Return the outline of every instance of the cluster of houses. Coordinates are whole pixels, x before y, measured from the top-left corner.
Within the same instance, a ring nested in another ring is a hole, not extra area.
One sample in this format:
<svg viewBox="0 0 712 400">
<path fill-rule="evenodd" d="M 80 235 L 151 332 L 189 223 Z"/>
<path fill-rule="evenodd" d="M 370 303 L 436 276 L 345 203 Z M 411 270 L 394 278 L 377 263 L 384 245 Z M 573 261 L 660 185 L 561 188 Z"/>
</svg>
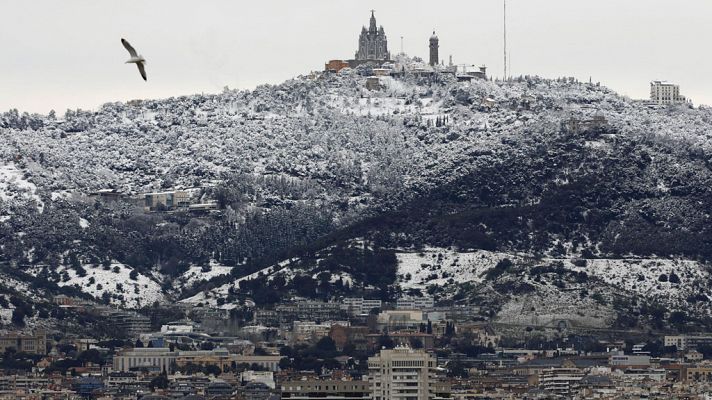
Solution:
<svg viewBox="0 0 712 400">
<path fill-rule="evenodd" d="M 202 188 L 189 188 L 187 189 L 175 189 L 163 191 L 145 193 L 135 196 L 123 193 L 115 189 L 102 189 L 93 193 L 88 197 L 108 203 L 114 202 L 119 200 L 132 203 L 148 212 L 190 211 L 196 213 L 208 212 L 219 209 L 216 201 L 203 199 L 201 195 Z"/>
<path fill-rule="evenodd" d="M 83 307 L 110 319 L 117 328 L 115 337 L 74 337 L 56 332 L 6 332 L 0 335 L 0 350 L 5 357 L 28 367 L 14 367 L 5 360 L 0 379 L 0 399 L 236 399 L 253 400 L 284 399 L 387 400 L 409 391 L 413 399 L 538 399 L 561 398 L 585 399 L 654 398 L 700 398 L 712 388 L 712 362 L 701 353 L 712 344 L 712 335 L 682 335 L 661 337 L 665 352 L 651 353 L 646 342 L 630 347 L 622 340 L 600 341 L 596 351 L 582 348 L 511 348 L 512 340 L 497 333 L 497 325 L 455 306 L 437 306 L 431 297 L 404 297 L 392 303 L 366 298 L 346 298 L 331 302 L 297 299 L 276 305 L 269 310 L 253 309 L 252 320 L 226 324 L 231 318 L 231 310 L 194 306 L 186 307 L 186 318 L 155 325 L 144 315 L 79 301 L 65 296 L 57 296 L 54 301 L 62 306 Z M 324 353 L 298 354 L 305 349 L 326 349 Z"/>
</svg>

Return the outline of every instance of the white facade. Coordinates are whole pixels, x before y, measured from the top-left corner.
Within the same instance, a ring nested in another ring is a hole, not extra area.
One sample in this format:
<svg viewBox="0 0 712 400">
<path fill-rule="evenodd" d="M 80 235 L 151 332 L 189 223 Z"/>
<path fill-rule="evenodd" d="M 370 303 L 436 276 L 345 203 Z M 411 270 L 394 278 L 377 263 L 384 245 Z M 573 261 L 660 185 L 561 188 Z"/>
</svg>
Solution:
<svg viewBox="0 0 712 400">
<path fill-rule="evenodd" d="M 344 298 L 342 302 L 342 309 L 348 312 L 352 315 L 367 315 L 373 308 L 382 308 L 382 301 L 380 300 L 359 298 Z"/>
<path fill-rule="evenodd" d="M 113 357 L 113 371 L 128 372 L 132 370 L 147 369 L 151 371 L 156 371 L 160 372 L 165 371 L 169 373 L 172 372 L 172 366 L 176 360 L 179 352 L 173 352 L 166 348 L 134 348 L 136 349 L 121 351 Z"/>
<path fill-rule="evenodd" d="M 617 352 L 619 353 L 614 354 L 609 357 L 609 365 L 612 367 L 624 368 L 627 367 L 649 367 L 651 363 L 650 362 L 650 355 L 627 355 L 622 352 Z"/>
<path fill-rule="evenodd" d="M 428 310 L 434 308 L 434 301 L 433 297 L 427 296 L 421 297 L 402 297 L 397 300 L 396 308 L 402 309 Z"/>
<path fill-rule="evenodd" d="M 436 361 L 432 355 L 422 350 L 416 350 L 408 348 L 399 347 L 391 350 L 381 350 L 380 354 L 369 358 L 368 362 L 369 372 L 368 379 L 372 395 L 372 400 L 425 400 L 437 398 L 433 386 L 436 381 L 435 371 Z"/>
<path fill-rule="evenodd" d="M 554 393 L 560 396 L 570 396 L 579 386 L 580 382 L 583 378 L 584 374 L 578 368 L 552 368 L 542 371 L 539 375 L 539 385 L 543 390 Z"/>
<path fill-rule="evenodd" d="M 684 351 L 689 349 L 696 348 L 701 345 L 712 345 L 712 335 L 677 335 L 673 336 L 664 336 L 664 346 L 676 346 L 678 351 Z"/>
<path fill-rule="evenodd" d="M 685 97 L 680 94 L 679 86 L 674 84 L 662 81 L 654 81 L 650 83 L 650 98 L 652 102 L 662 105 L 671 104 L 685 103 L 686 101 Z"/>
<path fill-rule="evenodd" d="M 266 385 L 271 389 L 275 389 L 276 385 L 274 379 L 274 373 L 271 371 L 256 371 L 248 370 L 240 373 L 240 380 L 243 384 L 250 382 L 257 382 L 262 383 Z"/>
</svg>

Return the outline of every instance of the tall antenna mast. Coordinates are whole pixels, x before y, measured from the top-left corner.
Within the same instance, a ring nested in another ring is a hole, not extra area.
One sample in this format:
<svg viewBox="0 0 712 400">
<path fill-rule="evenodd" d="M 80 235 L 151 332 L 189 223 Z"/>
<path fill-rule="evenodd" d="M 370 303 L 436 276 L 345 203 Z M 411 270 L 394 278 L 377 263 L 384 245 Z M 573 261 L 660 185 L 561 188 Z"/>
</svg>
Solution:
<svg viewBox="0 0 712 400">
<path fill-rule="evenodd" d="M 507 49 L 506 42 L 507 44 L 506 35 L 506 0 L 504 0 L 503 16 L 504 20 L 504 75 L 503 80 L 507 80 Z"/>
<path fill-rule="evenodd" d="M 403 45 L 403 36 L 400 36 L 401 48 L 401 54 L 404 54 Z"/>
</svg>

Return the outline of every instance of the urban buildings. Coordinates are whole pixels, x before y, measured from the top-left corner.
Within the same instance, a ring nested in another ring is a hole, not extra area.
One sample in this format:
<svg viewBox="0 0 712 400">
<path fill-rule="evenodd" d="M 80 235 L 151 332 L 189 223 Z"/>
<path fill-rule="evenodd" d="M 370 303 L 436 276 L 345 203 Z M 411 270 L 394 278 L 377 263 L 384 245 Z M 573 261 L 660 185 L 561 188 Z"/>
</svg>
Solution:
<svg viewBox="0 0 712 400">
<path fill-rule="evenodd" d="M 176 358 L 178 353 L 166 348 L 134 348 L 134 349 L 119 351 L 113 358 L 113 371 L 127 372 L 144 369 L 149 371 L 162 372 L 172 372 Z"/>
<path fill-rule="evenodd" d="M 663 81 L 652 81 L 650 84 L 650 100 L 655 104 L 665 105 L 683 103 L 687 101 L 685 97 L 681 95 L 679 86 L 674 84 Z"/>
<path fill-rule="evenodd" d="M 552 368 L 544 370 L 540 373 L 538 378 L 540 387 L 545 391 L 560 396 L 568 397 L 572 395 L 574 391 L 579 389 L 579 385 L 584 376 L 583 372 L 577 368 Z"/>
<path fill-rule="evenodd" d="M 123 334 L 130 338 L 137 338 L 140 334 L 149 332 L 151 327 L 149 318 L 135 312 L 113 310 L 109 312 L 107 318 L 115 329 L 117 333 Z"/>
<path fill-rule="evenodd" d="M 174 372 L 177 367 L 184 367 L 190 364 L 201 366 L 214 365 L 222 369 L 236 365 L 258 366 L 269 371 L 279 371 L 279 361 L 284 357 L 277 355 L 248 355 L 232 354 L 228 350 L 219 348 L 212 350 L 182 351 L 172 351 L 168 348 L 135 348 L 119 351 L 113 358 L 113 370 L 123 372 L 138 371 L 142 370 L 160 373 L 164 371 L 168 373 Z"/>
<path fill-rule="evenodd" d="M 369 400 L 371 395 L 369 381 L 343 380 L 311 380 L 292 380 L 286 381 L 281 383 L 282 393 L 282 399 L 297 400 Z"/>
<path fill-rule="evenodd" d="M 175 190 L 171 191 L 147 193 L 144 195 L 145 201 L 145 209 L 148 211 L 152 211 L 171 210 L 183 207 L 184 208 L 188 208 L 191 203 L 191 196 L 188 191 L 180 190 Z"/>
<path fill-rule="evenodd" d="M 11 333 L 0 336 L 0 353 L 4 353 L 8 348 L 12 348 L 16 351 L 31 354 L 37 354 L 42 355 L 47 354 L 47 345 L 46 334 L 43 332 L 37 332 L 31 335 L 25 335 L 18 333 Z"/>
<path fill-rule="evenodd" d="M 389 310 L 381 312 L 378 316 L 376 322 L 377 326 L 377 330 L 381 332 L 385 330 L 390 331 L 401 329 L 418 329 L 425 322 L 423 311 L 410 309 L 405 310 Z"/>
<path fill-rule="evenodd" d="M 664 336 L 664 345 L 667 347 L 676 346 L 678 351 L 684 351 L 690 349 L 695 349 L 699 346 L 704 345 L 712 345 L 712 335 L 673 335 L 669 336 Z"/>
<path fill-rule="evenodd" d="M 434 306 L 434 301 L 433 297 L 429 296 L 423 296 L 421 297 L 403 297 L 398 299 L 396 303 L 396 308 L 399 309 L 421 310 L 426 311 L 432 309 Z"/>
<path fill-rule="evenodd" d="M 367 316 L 372 309 L 380 309 L 382 306 L 382 301 L 375 299 L 366 299 L 362 298 L 344 298 L 342 302 L 343 308 L 346 311 L 351 315 L 358 316 Z"/>
<path fill-rule="evenodd" d="M 417 350 L 406 347 L 399 347 L 389 350 L 381 350 L 379 354 L 368 359 L 368 368 L 369 372 L 368 379 L 373 400 L 429 400 L 437 398 L 435 389 L 436 377 L 435 373 L 436 363 L 434 356 L 422 350 Z"/>
</svg>

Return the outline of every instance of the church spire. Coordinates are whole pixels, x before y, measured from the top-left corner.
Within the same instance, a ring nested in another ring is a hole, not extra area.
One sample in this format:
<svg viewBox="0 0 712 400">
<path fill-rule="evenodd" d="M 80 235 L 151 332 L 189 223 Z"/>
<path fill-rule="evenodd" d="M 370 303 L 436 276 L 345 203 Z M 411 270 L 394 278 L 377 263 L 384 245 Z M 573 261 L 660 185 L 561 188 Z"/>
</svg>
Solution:
<svg viewBox="0 0 712 400">
<path fill-rule="evenodd" d="M 375 10 L 371 9 L 372 14 L 370 20 L 370 31 L 375 32 L 377 29 L 376 21 L 374 13 L 375 13 Z"/>
</svg>

